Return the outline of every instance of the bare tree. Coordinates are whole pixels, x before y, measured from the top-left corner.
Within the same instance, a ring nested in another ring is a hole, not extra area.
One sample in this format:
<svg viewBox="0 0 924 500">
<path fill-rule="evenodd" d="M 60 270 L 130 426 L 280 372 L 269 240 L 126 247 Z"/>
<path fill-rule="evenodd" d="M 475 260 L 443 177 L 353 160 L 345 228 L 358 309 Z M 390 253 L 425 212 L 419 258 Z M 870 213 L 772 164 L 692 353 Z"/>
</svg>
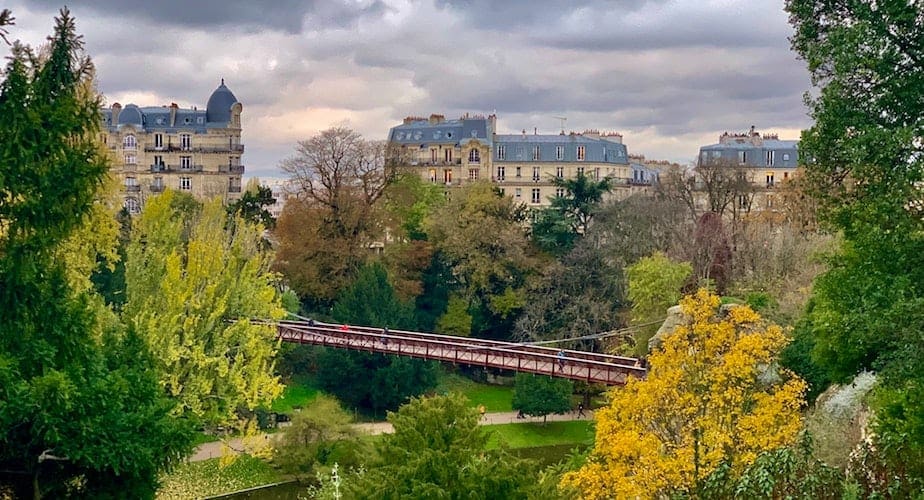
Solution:
<svg viewBox="0 0 924 500">
<path fill-rule="evenodd" d="M 10 26 L 14 24 L 15 19 L 9 9 L 3 9 L 0 13 L 0 37 L 3 41 L 9 45 L 10 43 L 6 37 L 9 33 L 7 29 L 4 28 L 4 26 Z"/>
</svg>

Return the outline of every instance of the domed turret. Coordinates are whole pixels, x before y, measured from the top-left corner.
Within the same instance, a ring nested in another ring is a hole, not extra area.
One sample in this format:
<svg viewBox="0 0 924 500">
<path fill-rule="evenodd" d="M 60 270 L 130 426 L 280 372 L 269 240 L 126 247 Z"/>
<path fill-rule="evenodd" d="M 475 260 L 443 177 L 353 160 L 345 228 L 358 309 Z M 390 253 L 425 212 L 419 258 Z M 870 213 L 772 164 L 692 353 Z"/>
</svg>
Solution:
<svg viewBox="0 0 924 500">
<path fill-rule="evenodd" d="M 231 107 L 239 101 L 230 90 L 224 84 L 223 78 L 220 85 L 211 95 L 207 103 L 206 112 L 206 121 L 210 123 L 228 123 L 231 119 Z"/>
<path fill-rule="evenodd" d="M 131 104 L 127 104 L 118 115 L 118 125 L 126 124 L 135 125 L 140 127 L 143 126 L 143 115 L 138 106 Z"/>
</svg>

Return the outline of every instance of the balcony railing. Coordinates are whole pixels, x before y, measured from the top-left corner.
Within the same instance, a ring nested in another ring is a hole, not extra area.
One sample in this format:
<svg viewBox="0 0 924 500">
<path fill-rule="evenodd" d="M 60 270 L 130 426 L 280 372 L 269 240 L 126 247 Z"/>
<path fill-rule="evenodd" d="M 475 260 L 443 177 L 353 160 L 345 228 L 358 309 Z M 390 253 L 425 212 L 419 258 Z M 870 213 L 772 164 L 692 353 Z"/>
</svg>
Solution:
<svg viewBox="0 0 924 500">
<path fill-rule="evenodd" d="M 128 192 L 132 192 L 136 193 L 141 191 L 141 186 L 136 184 L 137 185 L 126 185 L 125 187 L 125 191 Z"/>
<path fill-rule="evenodd" d="M 246 168 L 242 165 L 220 165 L 219 168 L 219 173 L 223 173 L 242 174 Z"/>
<path fill-rule="evenodd" d="M 191 172 L 195 173 L 203 171 L 203 165 L 190 165 L 186 166 L 178 165 L 167 165 L 167 172 Z"/>
<path fill-rule="evenodd" d="M 185 152 L 208 153 L 244 153 L 244 145 L 239 144 L 216 146 L 195 146 L 185 147 L 168 144 L 169 145 L 157 146 L 145 146 L 143 151 L 150 152 Z"/>
<path fill-rule="evenodd" d="M 228 191 L 230 193 L 240 193 L 242 189 L 241 186 L 229 186 Z"/>
<path fill-rule="evenodd" d="M 164 191 L 165 187 L 163 184 L 152 184 L 150 187 L 150 191 L 155 193 L 159 193 Z"/>
</svg>

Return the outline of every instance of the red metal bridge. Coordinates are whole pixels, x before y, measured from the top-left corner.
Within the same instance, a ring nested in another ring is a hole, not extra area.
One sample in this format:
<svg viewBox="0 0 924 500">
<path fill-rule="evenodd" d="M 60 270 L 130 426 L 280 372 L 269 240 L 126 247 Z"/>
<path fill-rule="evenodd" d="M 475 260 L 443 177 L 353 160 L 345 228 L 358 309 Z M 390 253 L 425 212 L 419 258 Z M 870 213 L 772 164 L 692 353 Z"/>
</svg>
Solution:
<svg viewBox="0 0 924 500">
<path fill-rule="evenodd" d="M 281 321 L 273 323 L 254 321 L 258 323 L 275 325 L 282 341 L 412 357 L 540 374 L 609 385 L 624 385 L 629 376 L 644 378 L 646 371 L 635 358 L 625 357 L 517 343 L 360 326 L 332 324 L 310 321 Z"/>
</svg>

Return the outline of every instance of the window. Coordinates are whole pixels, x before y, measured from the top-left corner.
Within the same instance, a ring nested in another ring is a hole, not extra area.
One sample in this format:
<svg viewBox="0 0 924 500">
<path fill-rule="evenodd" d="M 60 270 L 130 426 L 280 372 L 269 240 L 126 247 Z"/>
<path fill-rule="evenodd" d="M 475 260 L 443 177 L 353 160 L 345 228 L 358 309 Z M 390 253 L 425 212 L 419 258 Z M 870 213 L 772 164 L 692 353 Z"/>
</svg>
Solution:
<svg viewBox="0 0 924 500">
<path fill-rule="evenodd" d="M 577 160 L 582 162 L 585 158 L 585 146 L 578 146 L 577 149 Z"/>
<path fill-rule="evenodd" d="M 773 208 L 773 204 L 774 198 L 772 195 L 768 195 L 766 198 L 766 206 L 768 209 Z"/>
<path fill-rule="evenodd" d="M 447 164 L 452 162 L 452 148 L 448 148 L 444 150 L 444 160 Z"/>
<path fill-rule="evenodd" d="M 766 186 L 769 187 L 773 187 L 774 183 L 774 173 L 770 172 L 769 171 L 766 175 Z"/>
<path fill-rule="evenodd" d="M 155 155 L 153 158 L 153 164 L 151 165 L 161 167 L 165 164 L 164 163 L 163 156 L 161 155 Z"/>
<path fill-rule="evenodd" d="M 521 168 L 522 167 L 518 166 L 516 167 L 515 168 L 515 177 L 517 178 L 521 178 Z"/>
<path fill-rule="evenodd" d="M 472 180 L 477 180 L 479 177 L 479 169 L 477 168 L 471 168 L 473 169 L 469 169 L 469 179 Z"/>
<path fill-rule="evenodd" d="M 564 147 L 562 146 L 557 146 L 556 149 L 556 158 L 557 160 L 561 160 L 563 159 Z"/>
<path fill-rule="evenodd" d="M 180 135 L 181 145 L 181 149 L 185 151 L 187 151 L 191 149 L 191 138 L 190 134 L 182 134 Z"/>
<path fill-rule="evenodd" d="M 502 196 L 505 196 L 506 194 L 505 188 L 499 188 L 499 190 Z"/>
<path fill-rule="evenodd" d="M 430 151 L 430 158 L 432 163 L 436 163 L 438 160 L 438 152 L 436 148 L 431 148 Z"/>
<path fill-rule="evenodd" d="M 533 188 L 531 191 L 531 202 L 534 204 L 538 204 L 540 201 L 540 189 L 538 188 Z"/>
<path fill-rule="evenodd" d="M 790 157 L 789 153 L 783 153 L 782 158 L 783 161 L 789 161 Z"/>
<path fill-rule="evenodd" d="M 430 169 L 428 173 L 429 173 L 429 180 L 432 184 L 436 182 L 437 174 L 436 169 Z"/>
<path fill-rule="evenodd" d="M 181 156 L 180 159 L 180 167 L 183 169 L 187 170 L 192 167 L 191 166 L 191 157 L 189 156 Z"/>
<path fill-rule="evenodd" d="M 559 178 L 563 178 L 564 174 L 564 167 L 560 166 L 556 167 L 556 177 Z"/>
<path fill-rule="evenodd" d="M 532 156 L 532 160 L 536 161 L 540 160 L 540 152 L 541 148 L 538 145 L 533 147 Z"/>
<path fill-rule="evenodd" d="M 126 187 L 130 187 L 137 186 L 137 179 L 134 177 L 126 177 L 124 181 L 124 183 Z"/>
<path fill-rule="evenodd" d="M 584 176 L 585 172 L 585 171 L 584 167 L 577 167 L 576 172 L 577 170 L 577 176 Z"/>
<path fill-rule="evenodd" d="M 444 178 L 443 180 L 446 185 L 450 185 L 452 182 L 452 170 L 450 169 L 444 169 L 443 174 L 444 174 Z"/>
<path fill-rule="evenodd" d="M 747 152 L 745 151 L 739 151 L 738 154 L 738 163 L 741 164 L 746 164 L 747 162 Z"/>
<path fill-rule="evenodd" d="M 555 189 L 555 196 L 559 198 L 563 198 L 565 195 L 565 189 L 560 187 Z"/>
<path fill-rule="evenodd" d="M 137 145 L 136 139 L 134 135 L 128 135 L 123 138 L 123 148 L 132 150 L 136 149 Z"/>
<path fill-rule="evenodd" d="M 599 181 L 600 179 L 600 169 L 599 167 L 594 169 L 594 179 L 595 181 Z"/>
<path fill-rule="evenodd" d="M 192 178 L 188 176 L 181 176 L 179 179 L 179 189 L 182 190 L 191 190 L 191 184 Z"/>
<path fill-rule="evenodd" d="M 520 199 L 522 195 L 522 189 L 520 188 L 516 188 L 515 191 L 515 197 L 516 199 Z"/>
<path fill-rule="evenodd" d="M 540 179 L 540 167 L 533 167 L 532 170 L 532 180 L 535 181 L 539 181 Z"/>
<path fill-rule="evenodd" d="M 159 191 L 163 189 L 164 184 L 163 183 L 163 178 L 158 176 L 159 177 L 154 177 L 153 181 L 152 186 L 154 189 Z"/>
<path fill-rule="evenodd" d="M 496 176 L 498 181 L 504 181 L 505 179 L 505 167 L 503 166 L 498 166 L 497 168 L 497 172 Z"/>
<path fill-rule="evenodd" d="M 500 160 L 505 160 L 506 158 L 506 146 L 504 145 L 498 145 L 497 148 L 497 159 Z"/>
<path fill-rule="evenodd" d="M 471 149 L 469 155 L 469 163 L 480 163 L 480 153 L 478 149 Z"/>
<path fill-rule="evenodd" d="M 128 154 L 124 155 L 124 163 L 128 165 L 135 165 L 136 163 L 136 155 L 134 154 Z"/>
<path fill-rule="evenodd" d="M 162 149 L 163 147 L 163 135 L 158 133 L 154 135 L 154 145 L 155 149 Z"/>
<path fill-rule="evenodd" d="M 738 198 L 738 208 L 741 209 L 747 209 L 749 206 L 749 200 L 747 195 L 739 195 Z"/>
<path fill-rule="evenodd" d="M 775 160 L 775 151 L 770 150 L 766 152 L 766 158 L 767 166 L 774 166 Z"/>
<path fill-rule="evenodd" d="M 789 178 L 789 172 L 783 172 L 783 179 L 785 180 Z"/>
<path fill-rule="evenodd" d="M 126 198 L 124 204 L 125 209 L 132 214 L 136 214 L 140 213 L 140 205 L 137 199 L 133 198 Z"/>
</svg>

